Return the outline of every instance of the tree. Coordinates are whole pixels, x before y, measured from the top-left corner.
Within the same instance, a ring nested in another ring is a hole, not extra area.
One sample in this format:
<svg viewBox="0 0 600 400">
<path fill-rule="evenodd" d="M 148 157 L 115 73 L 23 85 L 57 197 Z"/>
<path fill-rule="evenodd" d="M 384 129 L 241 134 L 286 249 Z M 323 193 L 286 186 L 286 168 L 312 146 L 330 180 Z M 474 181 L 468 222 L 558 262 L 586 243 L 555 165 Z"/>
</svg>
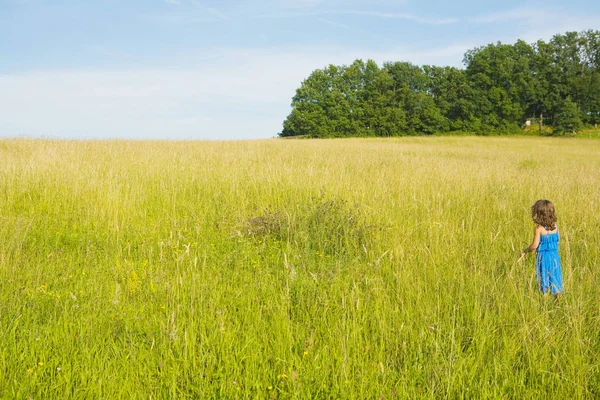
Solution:
<svg viewBox="0 0 600 400">
<path fill-rule="evenodd" d="M 576 104 L 567 97 L 560 105 L 557 113 L 554 128 L 554 133 L 558 135 L 563 135 L 567 133 L 575 133 L 580 130 L 583 124 L 582 123 L 581 116 Z"/>
<path fill-rule="evenodd" d="M 600 31 L 587 30 L 580 34 L 580 43 L 583 62 L 585 66 L 582 78 L 582 102 L 580 106 L 584 122 L 590 124 L 596 124 L 600 123 Z"/>
<path fill-rule="evenodd" d="M 329 136 L 329 125 L 326 113 L 326 104 L 330 91 L 331 81 L 326 69 L 314 71 L 302 84 L 297 90 L 295 95 L 292 100 L 292 111 L 288 117 L 284 122 L 283 130 L 279 136 L 301 136 L 305 135 L 313 137 L 324 137 Z"/>
<path fill-rule="evenodd" d="M 492 44 L 469 51 L 465 54 L 466 74 L 479 102 L 478 107 L 483 123 L 493 130 L 500 131 L 514 131 L 524 120 L 534 92 L 533 78 L 529 66 L 529 59 L 533 53 L 532 47 L 519 40 L 515 46 L 500 43 Z"/>
<path fill-rule="evenodd" d="M 466 75 L 465 70 L 449 67 L 424 66 L 423 71 L 428 77 L 426 92 L 432 97 L 440 112 L 446 120 L 447 130 L 458 130 L 475 132 L 479 132 L 481 128 L 480 120 L 476 117 L 477 111 L 475 104 L 475 95 L 473 89 L 469 83 Z"/>
<path fill-rule="evenodd" d="M 539 41 L 531 45 L 521 40 L 512 45 L 499 42 L 467 51 L 464 58 L 465 69 L 431 66 L 419 66 L 406 62 L 387 62 L 381 67 L 373 61 L 357 60 L 347 66 L 330 66 L 313 72 L 297 90 L 292 100 L 292 111 L 284 122 L 281 136 L 307 135 L 313 137 L 388 136 L 411 134 L 429 134 L 454 130 L 468 131 L 481 134 L 516 132 L 528 118 L 544 116 L 544 121 L 554 125 L 556 134 L 577 131 L 584 124 L 600 124 L 600 31 L 587 30 L 580 33 L 572 32 L 554 36 L 549 42 Z"/>
<path fill-rule="evenodd" d="M 555 113 L 564 96 L 558 88 L 562 83 L 563 75 L 554 61 L 555 56 L 552 45 L 539 39 L 534 46 L 535 54 L 531 65 L 535 79 L 534 84 L 535 100 L 528 110 L 528 115 L 538 117 L 542 115 L 548 120 L 553 121 Z"/>
</svg>

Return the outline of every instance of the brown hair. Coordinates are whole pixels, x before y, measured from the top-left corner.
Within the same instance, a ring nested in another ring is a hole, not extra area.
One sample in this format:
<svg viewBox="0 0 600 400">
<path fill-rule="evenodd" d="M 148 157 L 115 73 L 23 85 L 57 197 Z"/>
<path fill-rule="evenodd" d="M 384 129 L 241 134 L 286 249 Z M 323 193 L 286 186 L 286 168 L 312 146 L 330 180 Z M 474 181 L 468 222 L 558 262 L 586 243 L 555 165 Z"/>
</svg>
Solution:
<svg viewBox="0 0 600 400">
<path fill-rule="evenodd" d="M 553 203 L 547 200 L 538 200 L 531 208 L 531 213 L 534 223 L 543 227 L 550 231 L 556 229 L 556 222 L 557 220 L 555 210 Z"/>
</svg>

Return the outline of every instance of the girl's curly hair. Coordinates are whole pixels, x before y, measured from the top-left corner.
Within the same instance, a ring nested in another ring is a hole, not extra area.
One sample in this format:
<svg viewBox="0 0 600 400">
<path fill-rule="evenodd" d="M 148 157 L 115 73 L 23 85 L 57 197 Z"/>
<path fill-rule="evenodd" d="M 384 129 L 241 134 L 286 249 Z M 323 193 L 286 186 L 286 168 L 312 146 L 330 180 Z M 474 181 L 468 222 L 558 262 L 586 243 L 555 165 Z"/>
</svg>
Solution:
<svg viewBox="0 0 600 400">
<path fill-rule="evenodd" d="M 531 213 L 534 223 L 543 227 L 551 231 L 556 229 L 556 223 L 557 219 L 553 203 L 547 200 L 538 200 L 531 208 Z"/>
</svg>

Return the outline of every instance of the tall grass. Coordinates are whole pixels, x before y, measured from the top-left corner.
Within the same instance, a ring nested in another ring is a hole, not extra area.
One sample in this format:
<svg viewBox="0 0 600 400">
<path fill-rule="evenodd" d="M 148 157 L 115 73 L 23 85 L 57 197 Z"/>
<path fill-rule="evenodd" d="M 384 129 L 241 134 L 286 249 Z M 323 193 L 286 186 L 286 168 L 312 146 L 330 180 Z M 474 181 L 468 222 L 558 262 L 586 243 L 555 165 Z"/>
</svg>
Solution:
<svg viewBox="0 0 600 400">
<path fill-rule="evenodd" d="M 598 398 L 600 394 L 600 301 L 599 246 L 600 152 L 596 141 L 541 138 L 434 137 L 430 138 L 222 142 L 95 142 L 0 140 L 0 397 L 21 399 L 276 398 Z M 528 207 L 538 198 L 552 199 L 558 210 L 566 294 L 557 302 L 537 292 L 533 256 L 517 264 L 518 252 L 529 243 L 533 229 Z"/>
</svg>

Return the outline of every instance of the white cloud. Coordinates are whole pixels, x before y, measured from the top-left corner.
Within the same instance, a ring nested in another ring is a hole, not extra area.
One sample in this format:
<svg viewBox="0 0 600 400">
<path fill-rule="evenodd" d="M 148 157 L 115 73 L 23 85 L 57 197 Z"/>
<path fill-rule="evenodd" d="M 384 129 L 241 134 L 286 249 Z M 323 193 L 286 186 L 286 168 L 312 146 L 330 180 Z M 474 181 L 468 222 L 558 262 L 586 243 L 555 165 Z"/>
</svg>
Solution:
<svg viewBox="0 0 600 400">
<path fill-rule="evenodd" d="M 341 23 L 325 18 L 319 18 L 319 20 L 329 25 L 346 29 L 352 29 L 351 27 L 345 24 Z"/>
<path fill-rule="evenodd" d="M 544 14 L 548 14 L 543 10 L 535 10 L 535 9 L 519 7 L 514 9 L 491 13 L 474 17 L 469 20 L 471 22 L 483 24 L 492 23 L 499 23 L 513 21 L 525 20 L 529 19 L 533 21 L 539 18 L 544 18 Z"/>
<path fill-rule="evenodd" d="M 157 23 L 176 24 L 188 24 L 209 22 L 222 21 L 231 21 L 231 18 L 224 13 L 217 9 L 212 7 L 205 7 L 199 0 L 164 0 L 165 3 L 179 6 L 181 7 L 173 8 L 166 12 L 153 12 L 141 14 L 141 19 L 148 21 Z"/>
<path fill-rule="evenodd" d="M 375 17 L 390 19 L 401 19 L 410 20 L 421 23 L 439 25 L 450 24 L 460 21 L 456 18 L 447 18 L 443 19 L 427 18 L 419 17 L 409 13 L 394 13 L 386 12 L 364 11 L 340 11 L 339 14 L 347 14 L 368 16 Z"/>
<path fill-rule="evenodd" d="M 199 67 L 182 69 L 146 68 L 135 70 L 85 70 L 41 71 L 0 76 L 0 107 L 4 115 L 0 123 L 0 136 L 13 136 L 20 135 L 68 138 L 178 138 L 223 139 L 266 138 L 275 136 L 281 129 L 281 124 L 289 112 L 291 99 L 299 85 L 314 70 L 330 64 L 348 64 L 358 58 L 375 60 L 381 63 L 385 61 L 410 61 L 417 64 L 458 65 L 468 47 L 457 45 L 424 52 L 401 48 L 387 51 L 344 49 L 334 46 L 310 47 L 294 50 L 227 49 L 218 51 L 218 59 L 208 60 Z M 197 51 L 204 56 L 207 51 Z"/>
<path fill-rule="evenodd" d="M 230 21 L 231 19 L 226 15 L 218 10 L 214 8 L 207 8 L 206 10 L 209 14 L 213 15 L 222 20 L 226 21 Z"/>
<path fill-rule="evenodd" d="M 192 24 L 218 21 L 219 19 L 213 16 L 205 15 L 194 15 L 187 13 L 148 13 L 140 16 L 140 19 L 146 21 L 153 23 L 160 24 L 176 25 L 187 24 Z"/>
<path fill-rule="evenodd" d="M 354 6 L 363 6 L 371 8 L 375 6 L 394 7 L 404 6 L 407 2 L 406 0 L 272 0 L 272 6 L 276 7 L 292 9 L 307 9 L 321 7 L 328 7 L 341 6 L 345 7 Z"/>
<path fill-rule="evenodd" d="M 575 31 L 579 32 L 588 29 L 600 29 L 600 15 L 596 14 L 579 15 L 568 11 L 549 6 L 541 8 L 525 6 L 515 8 L 474 17 L 467 19 L 468 22 L 496 27 L 498 29 L 488 29 L 487 35 L 479 37 L 480 45 L 500 41 L 506 43 L 513 43 L 520 39 L 532 44 L 540 39 L 547 41 L 557 34 L 562 34 L 568 31 Z"/>
<path fill-rule="evenodd" d="M 286 8 L 312 8 L 317 6 L 323 4 L 325 0 L 281 0 L 276 2 L 279 7 Z"/>
<path fill-rule="evenodd" d="M 286 18 L 314 16 L 319 17 L 335 15 L 340 16 L 349 15 L 362 16 L 386 19 L 400 19 L 413 21 L 418 23 L 436 25 L 444 25 L 456 23 L 460 20 L 456 18 L 445 18 L 441 19 L 420 17 L 413 14 L 406 13 L 371 11 L 349 10 L 342 10 L 305 11 L 299 12 L 275 12 L 258 16 L 257 18 Z"/>
</svg>

